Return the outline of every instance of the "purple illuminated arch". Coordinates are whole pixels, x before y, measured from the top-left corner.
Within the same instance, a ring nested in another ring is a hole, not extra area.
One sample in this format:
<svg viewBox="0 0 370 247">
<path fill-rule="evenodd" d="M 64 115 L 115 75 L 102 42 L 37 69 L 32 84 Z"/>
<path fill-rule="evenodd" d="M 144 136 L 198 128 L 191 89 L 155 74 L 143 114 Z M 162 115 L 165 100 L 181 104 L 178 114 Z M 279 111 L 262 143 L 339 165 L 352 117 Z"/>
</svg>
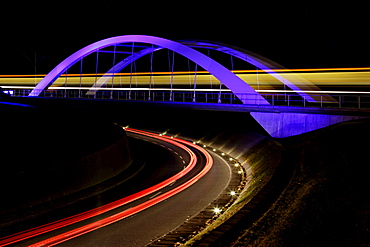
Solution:
<svg viewBox="0 0 370 247">
<path fill-rule="evenodd" d="M 303 91 L 320 91 L 322 90 L 309 81 L 300 76 L 293 73 L 288 73 L 283 76 L 273 70 L 280 69 L 288 70 L 286 68 L 279 64 L 271 60 L 257 54 L 241 48 L 221 43 L 216 42 L 193 40 L 187 40 L 180 42 L 190 47 L 206 48 L 219 51 L 233 56 L 245 61 L 266 72 L 293 90 L 302 97 L 309 102 L 316 102 L 320 101 L 333 102 L 337 101 L 329 95 L 320 94 L 320 96 L 316 96 L 310 95 Z"/>
<path fill-rule="evenodd" d="M 288 73 L 283 76 L 273 70 L 280 69 L 288 70 L 285 67 L 264 57 L 247 50 L 221 43 L 216 42 L 192 40 L 187 40 L 183 41 L 180 41 L 180 43 L 193 48 L 203 48 L 215 50 L 231 55 L 253 65 L 257 68 L 262 70 L 268 73 L 296 92 L 303 98 L 309 102 L 319 102 L 317 101 L 335 102 L 335 99 L 328 95 L 320 94 L 319 96 L 315 95 L 310 95 L 304 92 L 307 91 L 321 91 L 318 87 L 304 78 L 293 73 Z M 111 75 L 119 72 L 138 58 L 155 51 L 162 49 L 162 47 L 155 48 L 147 48 L 142 50 L 136 54 L 131 55 L 115 65 L 105 75 Z M 107 76 L 102 76 L 91 88 L 87 94 L 95 94 L 97 90 L 107 83 L 111 79 Z M 225 83 L 226 87 L 227 83 Z"/>
<path fill-rule="evenodd" d="M 138 35 L 128 35 L 124 36 L 119 36 L 106 39 L 96 42 L 79 50 L 67 58 L 58 65 L 41 80 L 31 92 L 28 96 L 38 96 L 43 90 L 47 88 L 63 73 L 70 67 L 84 57 L 103 48 L 117 44 L 135 42 L 146 43 L 169 49 L 186 57 L 199 65 L 209 72 L 228 87 L 244 104 L 252 104 L 265 105 L 270 104 L 263 97 L 241 79 L 226 68 L 217 62 L 203 54 L 189 47 L 174 41 L 152 36 Z"/>
</svg>

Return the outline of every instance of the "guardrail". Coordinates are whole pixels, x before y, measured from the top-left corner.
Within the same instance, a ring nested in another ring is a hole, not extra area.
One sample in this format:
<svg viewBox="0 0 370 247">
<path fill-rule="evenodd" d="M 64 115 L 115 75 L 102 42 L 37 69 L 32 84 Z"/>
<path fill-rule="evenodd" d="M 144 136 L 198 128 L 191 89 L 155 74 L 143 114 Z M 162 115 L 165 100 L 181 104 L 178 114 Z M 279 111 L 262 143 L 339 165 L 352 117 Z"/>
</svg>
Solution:
<svg viewBox="0 0 370 247">
<path fill-rule="evenodd" d="M 129 90 L 115 89 L 101 89 L 92 94 L 88 95 L 86 89 L 75 89 L 65 88 L 63 89 L 49 89 L 42 92 L 39 97 L 79 98 L 98 99 L 131 100 L 150 101 L 182 102 L 211 103 L 236 104 L 242 104 L 238 97 L 229 90 L 218 90 L 196 89 L 197 90 L 176 89 L 171 91 L 168 89 L 139 89 L 137 88 Z M 325 92 L 321 94 L 308 94 L 316 98 L 316 102 L 308 102 L 296 93 L 289 92 L 265 93 L 261 90 L 260 93 L 271 105 L 276 106 L 314 107 L 329 108 L 353 108 L 362 109 L 366 108 L 370 109 L 370 93 L 366 92 L 337 92 L 333 93 Z M 9 89 L 3 86 L 3 91 L 8 93 L 15 97 L 23 97 L 28 95 L 32 89 Z M 328 94 L 335 100 L 325 101 Z M 254 96 L 250 94 L 238 94 L 243 97 Z"/>
</svg>

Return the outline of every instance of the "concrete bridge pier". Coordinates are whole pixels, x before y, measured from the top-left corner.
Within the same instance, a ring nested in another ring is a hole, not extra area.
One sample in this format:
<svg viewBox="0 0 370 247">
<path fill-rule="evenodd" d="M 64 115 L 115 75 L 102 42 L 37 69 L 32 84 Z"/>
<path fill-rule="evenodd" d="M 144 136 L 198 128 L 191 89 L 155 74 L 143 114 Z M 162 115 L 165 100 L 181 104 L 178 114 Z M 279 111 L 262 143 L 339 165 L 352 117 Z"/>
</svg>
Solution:
<svg viewBox="0 0 370 247">
<path fill-rule="evenodd" d="M 353 120 L 359 119 L 368 118 L 367 116 L 360 116 L 333 114 L 304 113 L 289 112 L 250 112 L 251 116 L 274 138 L 282 138 L 297 135 L 318 129 L 338 123 Z"/>
</svg>

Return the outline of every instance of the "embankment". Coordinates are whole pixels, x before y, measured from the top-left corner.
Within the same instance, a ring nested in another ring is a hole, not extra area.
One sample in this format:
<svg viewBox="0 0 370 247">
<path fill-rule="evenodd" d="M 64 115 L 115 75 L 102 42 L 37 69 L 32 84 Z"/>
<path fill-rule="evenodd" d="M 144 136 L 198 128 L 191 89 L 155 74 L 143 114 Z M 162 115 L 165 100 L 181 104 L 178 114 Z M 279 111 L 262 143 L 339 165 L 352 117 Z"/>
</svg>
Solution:
<svg viewBox="0 0 370 247">
<path fill-rule="evenodd" d="M 240 237 L 232 246 L 369 246 L 369 241 L 370 183 L 368 177 L 368 159 L 370 131 L 370 120 L 359 120 L 334 125 L 315 131 L 301 135 L 280 140 L 290 155 L 290 160 L 295 169 L 291 180 L 283 192 L 268 211 L 252 226 L 243 230 Z"/>
<path fill-rule="evenodd" d="M 0 126 L 2 133 L 0 144 L 1 169 L 0 178 L 0 192 L 2 200 L 0 210 L 3 214 L 22 209 L 53 200 L 82 190 L 98 184 L 119 174 L 130 166 L 131 160 L 126 134 L 123 129 L 106 121 L 97 121 L 91 122 L 89 117 L 85 117 L 83 113 L 76 114 L 67 110 L 40 109 L 32 106 L 22 105 L 0 104 L 1 119 Z"/>
</svg>

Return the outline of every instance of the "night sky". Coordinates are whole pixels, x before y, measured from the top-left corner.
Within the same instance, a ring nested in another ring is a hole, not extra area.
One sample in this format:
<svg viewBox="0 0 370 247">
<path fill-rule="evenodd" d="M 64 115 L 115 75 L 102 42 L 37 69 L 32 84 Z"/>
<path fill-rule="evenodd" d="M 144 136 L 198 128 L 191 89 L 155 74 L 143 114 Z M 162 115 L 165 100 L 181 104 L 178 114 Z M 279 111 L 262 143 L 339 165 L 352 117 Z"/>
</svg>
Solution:
<svg viewBox="0 0 370 247">
<path fill-rule="evenodd" d="M 43 3 L 38 5 L 30 0 L 30 3 L 10 3 L 1 8 L 1 43 L 0 74 L 34 74 L 34 61 L 36 53 L 37 73 L 46 73 L 68 56 L 79 49 L 96 41 L 114 36 L 134 34 L 153 35 L 173 40 L 190 39 L 210 40 L 234 45 L 264 56 L 288 68 L 349 67 L 370 67 L 370 27 L 370 16 L 366 6 L 354 5 L 344 0 L 336 5 L 315 5 L 310 2 L 306 4 L 289 5 L 276 0 L 273 4 L 258 1 L 251 2 L 247 1 L 224 1 L 220 3 L 213 1 L 208 4 L 199 1 L 185 2 L 170 2 L 122 1 L 118 2 L 108 1 L 90 2 L 86 5 L 62 3 L 59 7 L 56 3 L 48 5 Z"/>
</svg>

